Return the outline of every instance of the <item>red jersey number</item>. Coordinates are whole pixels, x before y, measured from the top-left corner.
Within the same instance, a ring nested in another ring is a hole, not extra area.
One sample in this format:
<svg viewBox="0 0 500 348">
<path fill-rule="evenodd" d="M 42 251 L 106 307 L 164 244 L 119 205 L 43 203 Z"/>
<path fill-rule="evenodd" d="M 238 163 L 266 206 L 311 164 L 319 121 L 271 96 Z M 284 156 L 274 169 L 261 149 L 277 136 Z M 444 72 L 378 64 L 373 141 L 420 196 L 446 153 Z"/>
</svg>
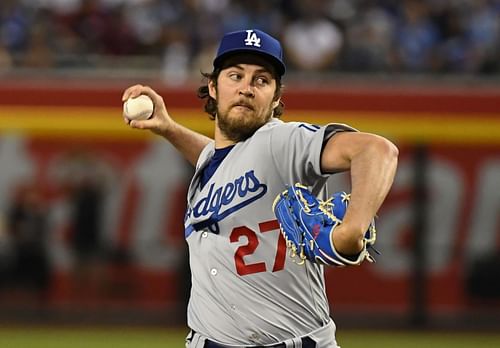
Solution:
<svg viewBox="0 0 500 348">
<path fill-rule="evenodd" d="M 265 262 L 258 262 L 249 264 L 245 263 L 244 256 L 253 254 L 258 247 L 259 243 L 259 239 L 257 233 L 251 229 L 245 226 L 241 226 L 233 229 L 230 236 L 230 242 L 233 243 L 238 242 L 242 236 L 245 236 L 247 240 L 247 244 L 242 245 L 237 248 L 235 254 L 235 265 L 238 275 L 242 276 L 267 271 Z M 286 245 L 285 240 L 281 233 L 279 233 L 275 257 L 272 272 L 280 271 L 284 268 L 286 252 Z M 260 223 L 259 224 L 259 232 L 264 233 L 272 231 L 279 231 L 279 224 L 277 220 L 272 220 Z"/>
</svg>

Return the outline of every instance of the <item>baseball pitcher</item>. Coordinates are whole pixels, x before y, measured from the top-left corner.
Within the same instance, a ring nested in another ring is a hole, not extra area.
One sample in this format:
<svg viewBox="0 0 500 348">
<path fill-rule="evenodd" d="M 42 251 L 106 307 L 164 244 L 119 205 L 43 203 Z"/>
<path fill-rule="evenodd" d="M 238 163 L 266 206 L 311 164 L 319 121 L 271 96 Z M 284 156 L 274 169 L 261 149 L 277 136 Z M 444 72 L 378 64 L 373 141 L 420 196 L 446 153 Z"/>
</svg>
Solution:
<svg viewBox="0 0 500 348">
<path fill-rule="evenodd" d="M 285 72 L 281 45 L 276 39 L 259 30 L 243 30 L 226 34 L 221 40 L 211 73 L 205 74 L 208 82 L 198 90 L 199 97 L 206 100 L 205 110 L 215 122 L 214 140 L 184 128 L 170 118 L 162 98 L 147 86 L 135 85 L 124 91 L 123 100 L 145 94 L 153 99 L 155 110 L 150 120 L 133 121 L 125 120 L 132 128 L 149 129 L 170 141 L 196 168 L 188 190 L 188 205 L 185 220 L 185 237 L 189 247 L 192 286 L 188 308 L 188 325 L 191 330 L 186 340 L 186 347 L 194 348 L 211 347 L 338 347 L 335 337 L 335 325 L 330 315 L 323 274 L 325 265 L 339 266 L 358 265 L 365 259 L 372 260 L 371 250 L 376 236 L 373 219 L 389 190 L 395 174 L 398 150 L 390 141 L 376 135 L 359 132 L 346 125 L 332 123 L 322 126 L 299 122 L 284 122 L 279 119 L 283 111 L 281 80 Z M 350 170 L 352 192 L 331 195 L 325 185 L 330 174 Z"/>
</svg>

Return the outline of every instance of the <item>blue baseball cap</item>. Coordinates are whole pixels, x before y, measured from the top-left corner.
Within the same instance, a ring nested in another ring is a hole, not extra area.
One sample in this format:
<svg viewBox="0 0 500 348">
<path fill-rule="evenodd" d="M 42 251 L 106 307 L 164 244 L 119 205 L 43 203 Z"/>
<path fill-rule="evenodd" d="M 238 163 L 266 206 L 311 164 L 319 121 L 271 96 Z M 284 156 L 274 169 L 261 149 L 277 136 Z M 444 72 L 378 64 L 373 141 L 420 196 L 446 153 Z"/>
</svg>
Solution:
<svg viewBox="0 0 500 348">
<path fill-rule="evenodd" d="M 254 53 L 260 55 L 269 60 L 276 69 L 277 73 L 281 76 L 285 73 L 286 67 L 283 61 L 283 51 L 280 42 L 276 39 L 263 31 L 255 29 L 250 29 L 248 30 L 243 30 L 226 33 L 221 40 L 216 57 L 213 63 L 214 68 L 220 68 L 224 60 L 228 57 L 238 53 Z"/>
</svg>

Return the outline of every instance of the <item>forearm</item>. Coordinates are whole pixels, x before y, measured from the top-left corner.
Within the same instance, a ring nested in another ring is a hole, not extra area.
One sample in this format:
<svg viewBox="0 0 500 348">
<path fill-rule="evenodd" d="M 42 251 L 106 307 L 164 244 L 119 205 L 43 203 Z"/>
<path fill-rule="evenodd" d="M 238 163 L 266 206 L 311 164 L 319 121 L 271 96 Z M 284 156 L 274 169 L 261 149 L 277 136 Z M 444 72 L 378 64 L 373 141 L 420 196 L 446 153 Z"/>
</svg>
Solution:
<svg viewBox="0 0 500 348">
<path fill-rule="evenodd" d="M 170 124 L 168 130 L 157 133 L 168 141 L 194 166 L 195 166 L 202 150 L 208 144 L 214 140 L 204 135 L 191 130 L 175 122 Z"/>
<path fill-rule="evenodd" d="M 373 136 L 362 139 L 358 147 L 353 147 L 352 151 L 348 152 L 347 162 L 349 162 L 351 181 L 351 198 L 342 224 L 335 232 L 332 237 L 333 242 L 338 252 L 347 255 L 357 254 L 363 248 L 363 237 L 370 223 L 379 209 L 387 195 L 393 182 L 396 171 L 398 150 L 392 143 L 380 137 Z"/>
</svg>

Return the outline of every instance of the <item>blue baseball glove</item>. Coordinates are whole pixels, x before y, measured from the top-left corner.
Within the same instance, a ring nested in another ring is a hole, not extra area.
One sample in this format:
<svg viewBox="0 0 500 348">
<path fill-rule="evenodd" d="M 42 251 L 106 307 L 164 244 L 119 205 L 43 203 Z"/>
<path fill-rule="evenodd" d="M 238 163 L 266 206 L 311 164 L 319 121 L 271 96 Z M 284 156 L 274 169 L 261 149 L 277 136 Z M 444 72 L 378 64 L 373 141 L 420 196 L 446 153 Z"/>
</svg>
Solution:
<svg viewBox="0 0 500 348">
<path fill-rule="evenodd" d="M 376 230 L 373 220 L 365 234 L 363 250 L 357 255 L 347 257 L 339 254 L 334 248 L 331 237 L 337 226 L 341 224 L 351 195 L 344 192 L 336 192 L 332 197 L 325 201 L 318 200 L 306 187 L 300 184 L 295 184 L 276 197 L 273 206 L 273 210 L 278 220 L 292 258 L 298 257 L 298 263 L 303 264 L 306 259 L 314 263 L 336 266 L 359 265 L 366 259 L 370 262 L 375 262 L 368 250 L 372 249 L 377 253 L 373 246 L 376 240 Z"/>
</svg>

